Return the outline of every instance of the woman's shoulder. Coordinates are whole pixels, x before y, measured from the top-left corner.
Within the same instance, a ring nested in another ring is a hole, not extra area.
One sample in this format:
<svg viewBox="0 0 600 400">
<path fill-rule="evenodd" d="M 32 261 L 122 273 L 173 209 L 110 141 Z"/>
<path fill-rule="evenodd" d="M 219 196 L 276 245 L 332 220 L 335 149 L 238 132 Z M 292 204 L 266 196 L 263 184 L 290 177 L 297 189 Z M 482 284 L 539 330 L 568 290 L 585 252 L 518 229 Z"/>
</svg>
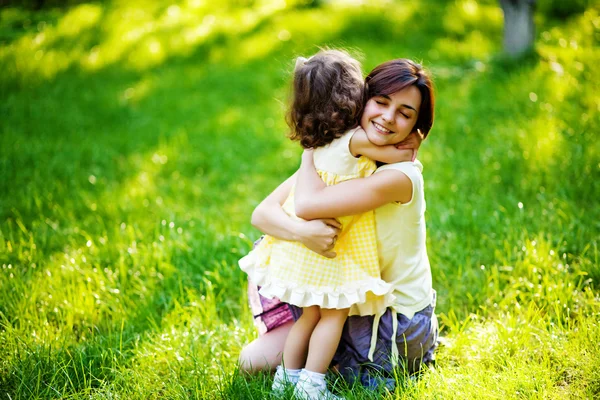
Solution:
<svg viewBox="0 0 600 400">
<path fill-rule="evenodd" d="M 416 174 L 420 176 L 423 170 L 423 164 L 417 159 L 414 161 L 405 161 L 396 163 L 386 164 L 379 167 L 376 172 L 388 170 L 397 170 L 403 172 L 411 177 L 411 176 Z"/>
<path fill-rule="evenodd" d="M 424 194 L 423 192 L 424 184 L 422 174 L 423 166 L 421 162 L 416 160 L 383 165 L 377 169 L 376 174 L 385 171 L 399 171 L 395 173 L 388 173 L 389 177 L 385 179 L 389 188 L 396 188 L 402 194 L 402 198 L 398 199 L 400 203 L 404 206 L 415 204 L 414 199 L 423 199 Z"/>
<path fill-rule="evenodd" d="M 408 177 L 412 185 L 412 191 L 419 191 L 423 186 L 423 179 L 422 175 L 423 165 L 418 159 L 414 161 L 408 161 L 402 162 L 383 165 L 376 170 L 375 174 L 385 171 L 397 171 Z"/>
</svg>

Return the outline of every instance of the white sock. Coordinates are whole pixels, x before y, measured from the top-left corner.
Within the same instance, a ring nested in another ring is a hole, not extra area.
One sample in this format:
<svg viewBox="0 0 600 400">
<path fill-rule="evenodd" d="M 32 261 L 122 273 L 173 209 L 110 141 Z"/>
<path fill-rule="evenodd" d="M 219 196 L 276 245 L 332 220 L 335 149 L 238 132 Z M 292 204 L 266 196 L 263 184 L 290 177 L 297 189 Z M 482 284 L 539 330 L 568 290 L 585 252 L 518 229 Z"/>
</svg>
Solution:
<svg viewBox="0 0 600 400">
<path fill-rule="evenodd" d="M 301 369 L 291 369 L 285 368 L 280 365 L 278 367 L 277 365 L 276 375 L 276 379 L 285 380 L 295 385 L 298 381 L 300 375 Z"/>
<path fill-rule="evenodd" d="M 292 369 L 284 368 L 284 372 L 289 382 L 295 385 L 298 381 L 300 375 L 301 369 Z"/>
<path fill-rule="evenodd" d="M 303 369 L 305 376 L 307 376 L 310 380 L 313 385 L 321 387 L 326 387 L 325 376 L 327 375 L 320 373 L 316 372 L 304 369 Z"/>
</svg>

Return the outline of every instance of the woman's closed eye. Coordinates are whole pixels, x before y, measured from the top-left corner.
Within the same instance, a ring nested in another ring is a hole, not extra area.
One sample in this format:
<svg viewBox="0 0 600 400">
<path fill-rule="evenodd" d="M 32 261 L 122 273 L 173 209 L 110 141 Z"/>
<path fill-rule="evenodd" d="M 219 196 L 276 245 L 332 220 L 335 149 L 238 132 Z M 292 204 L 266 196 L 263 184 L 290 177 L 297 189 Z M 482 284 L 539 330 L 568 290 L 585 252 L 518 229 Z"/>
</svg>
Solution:
<svg viewBox="0 0 600 400">
<path fill-rule="evenodd" d="M 406 119 L 411 119 L 413 115 L 413 113 L 408 110 L 403 109 L 399 109 L 398 112 L 400 114 Z"/>
</svg>

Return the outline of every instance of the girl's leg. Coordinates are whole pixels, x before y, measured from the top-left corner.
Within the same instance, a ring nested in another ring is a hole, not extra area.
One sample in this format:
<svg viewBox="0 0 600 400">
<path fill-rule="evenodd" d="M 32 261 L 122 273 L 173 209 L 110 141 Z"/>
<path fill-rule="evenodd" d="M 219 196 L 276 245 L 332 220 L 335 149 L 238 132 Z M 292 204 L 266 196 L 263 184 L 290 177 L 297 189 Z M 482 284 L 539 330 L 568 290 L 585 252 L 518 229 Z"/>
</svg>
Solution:
<svg viewBox="0 0 600 400">
<path fill-rule="evenodd" d="M 260 336 L 242 349 L 239 359 L 240 370 L 250 373 L 254 373 L 263 370 L 267 371 L 274 370 L 277 365 L 281 364 L 281 358 L 287 336 L 295 322 L 290 321 Z"/>
<path fill-rule="evenodd" d="M 294 324 L 289 333 L 285 342 L 283 357 L 283 364 L 286 369 L 299 369 L 304 367 L 312 334 L 320 318 L 319 307 L 314 306 L 303 308 L 303 314 Z"/>
<path fill-rule="evenodd" d="M 325 380 L 325 374 L 329 366 L 334 355 L 341 337 L 343 327 L 348 313 L 348 309 L 339 310 L 333 309 L 320 309 L 320 318 L 310 338 L 309 350 L 305 368 L 301 372 L 298 378 L 298 382 L 295 387 L 294 396 L 303 399 L 335 399 L 339 398 L 329 392 Z"/>
<path fill-rule="evenodd" d="M 310 344 L 305 369 L 311 371 L 323 374 L 327 371 L 338 346 L 341 336 L 344 324 L 348 315 L 349 309 L 320 309 L 320 318 L 310 338 Z"/>
</svg>

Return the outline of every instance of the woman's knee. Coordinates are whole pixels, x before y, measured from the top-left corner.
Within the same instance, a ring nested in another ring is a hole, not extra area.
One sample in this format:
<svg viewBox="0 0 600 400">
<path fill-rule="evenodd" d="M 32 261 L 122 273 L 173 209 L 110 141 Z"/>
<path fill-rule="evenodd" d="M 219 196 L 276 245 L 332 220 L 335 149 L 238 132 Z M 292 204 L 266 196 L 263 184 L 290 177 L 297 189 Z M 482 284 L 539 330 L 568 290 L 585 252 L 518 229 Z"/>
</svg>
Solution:
<svg viewBox="0 0 600 400">
<path fill-rule="evenodd" d="M 245 346 L 241 352 L 238 360 L 240 370 L 245 372 L 252 373 L 260 371 L 274 370 L 276 366 L 281 363 L 281 357 L 286 338 L 294 322 L 288 322 L 271 331 L 264 334 Z"/>
<path fill-rule="evenodd" d="M 240 371 L 248 373 L 253 373 L 258 371 L 264 369 L 265 366 L 264 357 L 260 357 L 258 353 L 257 354 L 256 343 L 258 339 L 250 343 L 245 346 L 240 353 L 238 360 L 239 367 Z"/>
</svg>

